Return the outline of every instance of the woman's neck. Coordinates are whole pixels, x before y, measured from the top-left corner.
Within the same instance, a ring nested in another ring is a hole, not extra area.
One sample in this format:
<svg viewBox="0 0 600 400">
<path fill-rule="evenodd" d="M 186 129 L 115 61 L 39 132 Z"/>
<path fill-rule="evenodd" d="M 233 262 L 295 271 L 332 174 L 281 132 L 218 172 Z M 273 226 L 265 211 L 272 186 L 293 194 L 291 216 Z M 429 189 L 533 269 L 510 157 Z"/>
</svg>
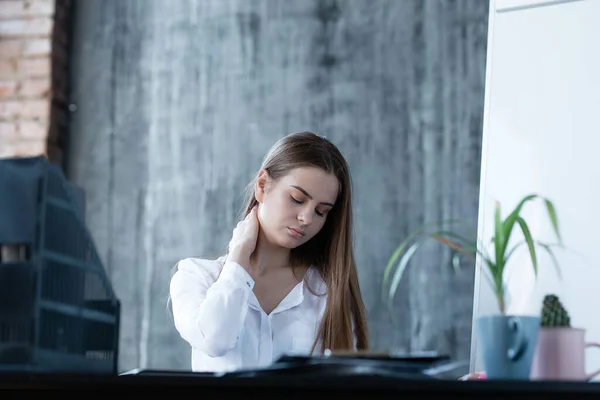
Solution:
<svg viewBox="0 0 600 400">
<path fill-rule="evenodd" d="M 255 250 L 251 256 L 250 261 L 260 276 L 270 271 L 287 267 L 290 265 L 290 249 L 274 244 L 268 240 L 268 239 L 261 230 L 259 233 Z"/>
</svg>

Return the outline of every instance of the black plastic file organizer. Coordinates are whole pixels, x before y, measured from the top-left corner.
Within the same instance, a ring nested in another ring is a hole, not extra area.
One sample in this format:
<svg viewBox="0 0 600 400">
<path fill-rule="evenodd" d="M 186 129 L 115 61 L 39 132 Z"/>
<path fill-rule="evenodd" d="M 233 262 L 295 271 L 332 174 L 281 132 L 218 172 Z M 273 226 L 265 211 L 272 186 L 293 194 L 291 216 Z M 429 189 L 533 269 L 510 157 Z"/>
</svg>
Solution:
<svg viewBox="0 0 600 400">
<path fill-rule="evenodd" d="M 0 159 L 0 371 L 28 371 L 51 372 L 55 371 L 117 373 L 120 306 L 84 221 L 84 192 L 65 178 L 60 167 L 41 157 Z"/>
</svg>

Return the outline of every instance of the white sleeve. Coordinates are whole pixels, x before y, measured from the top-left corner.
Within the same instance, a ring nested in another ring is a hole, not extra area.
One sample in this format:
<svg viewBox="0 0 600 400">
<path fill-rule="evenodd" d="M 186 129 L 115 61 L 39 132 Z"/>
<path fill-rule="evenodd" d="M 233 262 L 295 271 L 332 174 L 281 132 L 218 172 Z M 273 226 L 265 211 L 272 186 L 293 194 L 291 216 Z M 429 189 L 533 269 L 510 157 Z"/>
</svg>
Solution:
<svg viewBox="0 0 600 400">
<path fill-rule="evenodd" d="M 208 270 L 204 269 L 191 259 L 185 259 L 178 263 L 177 270 L 171 279 L 170 290 L 174 323 L 182 338 L 211 357 L 219 357 L 224 355 L 236 346 L 247 314 L 249 298 L 254 285 L 254 281 L 244 268 L 233 262 L 226 262 L 216 280 L 210 275 Z"/>
</svg>

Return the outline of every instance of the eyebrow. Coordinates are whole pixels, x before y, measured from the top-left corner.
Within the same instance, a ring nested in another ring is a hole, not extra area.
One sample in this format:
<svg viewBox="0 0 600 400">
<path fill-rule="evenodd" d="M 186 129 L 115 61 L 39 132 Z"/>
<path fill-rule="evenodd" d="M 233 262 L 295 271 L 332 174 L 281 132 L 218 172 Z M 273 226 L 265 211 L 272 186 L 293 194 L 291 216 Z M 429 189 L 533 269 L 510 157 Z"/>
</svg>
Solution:
<svg viewBox="0 0 600 400">
<path fill-rule="evenodd" d="M 313 199 L 313 197 L 306 191 L 302 188 L 298 186 L 294 185 L 289 185 L 292 187 L 300 191 L 310 199 Z M 322 202 L 318 204 L 321 204 L 326 205 L 331 207 L 335 207 L 333 203 L 326 202 Z"/>
</svg>

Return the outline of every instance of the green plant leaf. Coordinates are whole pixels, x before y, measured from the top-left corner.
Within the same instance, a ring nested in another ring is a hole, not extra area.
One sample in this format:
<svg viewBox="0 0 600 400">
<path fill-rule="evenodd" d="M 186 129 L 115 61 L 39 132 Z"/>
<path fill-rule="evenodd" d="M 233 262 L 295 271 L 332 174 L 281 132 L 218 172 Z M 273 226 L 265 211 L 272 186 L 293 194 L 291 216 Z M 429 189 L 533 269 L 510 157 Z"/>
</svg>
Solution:
<svg viewBox="0 0 600 400">
<path fill-rule="evenodd" d="M 408 263 L 416 251 L 419 246 L 419 242 L 414 242 L 408 249 L 402 258 L 401 258 L 397 268 L 393 276 L 392 281 L 390 287 L 388 299 L 390 307 L 400 282 Z"/>
<path fill-rule="evenodd" d="M 494 221 L 495 233 L 494 237 L 495 253 L 495 261 L 496 265 L 500 265 L 503 259 L 503 253 L 505 246 L 505 234 L 503 224 L 501 218 L 501 206 L 499 202 L 496 202 L 495 206 L 494 215 Z"/>
<path fill-rule="evenodd" d="M 474 261 L 476 261 L 474 255 L 478 254 L 487 262 L 491 262 L 489 257 L 483 248 L 478 248 L 473 242 L 466 238 L 460 235 L 447 231 L 440 231 L 431 235 L 438 241 L 445 245 L 470 257 Z M 445 238 L 448 237 L 458 241 L 460 243 L 453 242 Z M 466 243 L 461 245 L 460 241 Z"/>
<path fill-rule="evenodd" d="M 489 273 L 493 279 L 493 283 L 489 276 L 484 272 L 482 272 L 492 288 L 495 288 L 495 292 L 502 292 L 503 288 L 502 275 L 502 271 L 483 251 L 472 245 L 468 250 L 460 246 L 459 244 L 451 242 L 441 236 L 443 235 L 459 239 L 460 240 L 464 238 L 451 232 L 442 231 L 433 236 L 439 241 L 444 244 L 464 254 L 469 254 L 469 251 L 478 254 L 482 259 L 483 263 L 483 267 L 487 267 Z M 465 241 L 469 242 L 466 238 Z"/>
<path fill-rule="evenodd" d="M 414 233 L 401 244 L 388 262 L 388 271 L 394 271 L 390 287 L 386 290 L 386 284 L 389 279 L 389 274 L 384 275 L 384 284 L 382 292 L 383 300 L 388 295 L 388 301 L 392 301 L 405 269 L 418 246 L 419 241 L 415 241 L 404 253 L 404 249 L 408 246 L 410 240 L 414 239 Z M 422 240 L 429 239 L 434 239 L 463 254 L 466 254 L 474 260 L 474 254 L 480 252 L 472 241 L 460 235 L 450 231 L 443 230 L 427 233 L 420 231 L 416 231 L 416 236 L 422 235 Z M 484 253 L 480 253 L 486 262 L 490 262 L 489 258 Z M 460 243 L 455 243 L 445 238 L 446 236 L 458 241 Z M 453 265 L 456 271 L 456 259 L 453 259 Z M 469 245 L 465 247 L 461 242 L 465 242 Z M 398 261 L 399 258 L 401 260 L 396 264 L 391 264 Z"/>
<path fill-rule="evenodd" d="M 487 268 L 487 274 L 485 270 L 481 272 L 482 274 L 486 279 L 491 288 L 496 292 L 496 285 L 495 281 L 496 281 L 494 274 L 494 270 L 496 269 L 494 264 L 490 259 L 489 263 L 488 261 L 484 261 L 485 265 Z M 490 277 L 489 275 L 488 277 L 488 273 L 492 276 Z"/>
<path fill-rule="evenodd" d="M 525 196 L 503 222 L 503 231 L 505 234 L 505 240 L 503 246 L 500 250 L 500 254 L 503 256 L 505 252 L 515 223 L 525 203 L 534 199 L 539 196 L 536 194 L 532 194 Z"/>
<path fill-rule="evenodd" d="M 447 232 L 441 231 L 442 232 L 437 232 L 430 235 L 439 242 L 463 254 L 468 256 L 474 260 L 474 254 L 478 250 L 469 246 L 465 246 L 450 240 L 445 236 L 456 238 L 451 232 Z"/>
<path fill-rule="evenodd" d="M 424 224 L 416 230 L 414 231 L 403 241 L 400 244 L 395 250 L 392 255 L 389 259 L 384 271 L 382 286 L 382 291 L 385 292 L 386 286 L 388 282 L 391 273 L 399 257 L 403 253 L 410 242 L 417 237 L 424 234 L 425 231 L 429 226 L 442 225 L 446 223 L 454 223 L 459 220 L 453 219 L 444 220 L 435 222 L 428 222 Z"/>
<path fill-rule="evenodd" d="M 505 255 L 506 251 L 514 225 L 518 218 L 524 204 L 539 196 L 535 194 L 524 196 L 503 222 L 500 218 L 500 206 L 498 202 L 496 203 L 495 222 L 495 235 L 493 239 L 495 247 L 495 264 L 496 266 L 494 276 L 497 290 L 502 287 L 502 276 L 504 272 L 507 259 Z"/>
<path fill-rule="evenodd" d="M 529 250 L 530 256 L 536 277 L 538 272 L 537 263 L 537 257 L 534 242 L 531 235 L 530 231 L 525 220 L 521 217 L 517 217 L 516 220 L 520 226 Z"/>
<path fill-rule="evenodd" d="M 437 239 L 436 236 L 442 236 L 450 238 L 463 244 L 463 248 L 464 247 L 471 249 L 476 249 L 476 245 L 474 240 L 469 239 L 461 235 L 451 231 L 445 230 L 441 230 L 436 232 L 432 233 L 432 236 Z M 475 254 L 475 250 L 468 250 Z"/>
<path fill-rule="evenodd" d="M 559 263 L 554 253 L 551 248 L 551 245 L 549 244 L 537 241 L 536 244 L 542 247 L 549 254 L 557 272 L 558 277 L 562 280 L 562 276 Z"/>
<path fill-rule="evenodd" d="M 515 250 L 516 250 L 521 246 L 524 244 L 526 244 L 526 241 L 522 241 L 513 246 L 505 256 L 505 260 L 507 260 L 511 257 Z"/>
<path fill-rule="evenodd" d="M 492 276 L 493 282 L 492 288 L 494 288 L 496 293 L 502 289 L 503 285 L 503 267 L 500 266 L 496 264 L 490 260 L 491 261 L 486 261 L 487 266 Z"/>
<path fill-rule="evenodd" d="M 458 252 L 473 258 L 478 254 L 481 258 L 481 268 L 487 268 L 482 272 L 494 290 L 501 312 L 504 313 L 504 285 L 503 276 L 508 260 L 521 245 L 527 244 L 535 274 L 538 275 L 538 260 L 535 246 L 538 245 L 548 252 L 560 276 L 560 267 L 552 250 L 548 244 L 534 241 L 528 226 L 524 219 L 520 216 L 521 210 L 527 202 L 539 197 L 537 194 L 530 194 L 522 198 L 514 209 L 502 220 L 500 203 L 496 202 L 494 213 L 494 234 L 490 241 L 494 248 L 494 258 L 493 262 L 479 238 L 472 240 L 446 229 L 430 232 L 427 226 L 444 223 L 442 222 L 427 223 L 407 237 L 396 249 L 390 258 L 384 272 L 382 295 L 387 296 L 390 307 L 402 277 L 419 244 L 416 237 L 433 238 Z M 550 200 L 544 199 L 545 205 L 554 230 L 562 247 L 562 240 L 555 208 Z M 519 225 L 525 239 L 507 251 L 513 229 L 515 224 Z M 460 258 L 456 252 L 452 258 L 452 264 L 455 270 L 460 269 Z M 385 290 L 391 276 L 392 281 L 389 290 Z"/>
<path fill-rule="evenodd" d="M 550 219 L 554 230 L 560 243 L 562 244 L 562 238 L 560 233 L 559 228 L 557 217 L 554 205 L 553 204 L 550 200 L 546 199 L 544 199 L 544 200 L 548 213 Z"/>
<path fill-rule="evenodd" d="M 524 197 L 510 214 L 506 221 L 514 223 L 516 219 L 519 215 L 525 203 L 539 197 L 539 195 L 535 194 L 531 194 Z"/>
<path fill-rule="evenodd" d="M 401 243 L 396 249 L 388 261 L 384 273 L 382 285 L 383 292 L 385 292 L 386 285 L 390 274 L 397 260 L 400 256 L 408 244 L 410 240 L 408 239 L 412 239 L 412 235 Z"/>
<path fill-rule="evenodd" d="M 435 238 L 439 241 L 442 241 L 438 238 L 436 238 L 436 235 L 441 236 L 445 236 L 455 240 L 462 243 L 463 252 L 470 252 L 474 254 L 478 253 L 479 254 L 486 259 L 490 258 L 483 243 L 480 242 L 479 248 L 476 243 L 476 240 L 472 240 L 454 232 L 448 231 L 440 231 L 433 234 L 434 238 Z M 443 244 L 450 245 L 444 241 Z"/>
<path fill-rule="evenodd" d="M 535 241 L 535 245 L 541 247 L 548 253 L 551 258 L 554 265 L 557 271 L 557 274 L 561 280 L 562 278 L 560 269 L 560 265 L 553 251 L 552 252 L 552 247 L 557 246 L 562 247 L 561 243 L 557 244 L 546 243 L 539 241 Z M 526 241 L 521 241 L 512 248 L 505 258 L 508 260 L 514 251 L 518 248 L 526 243 Z"/>
</svg>

